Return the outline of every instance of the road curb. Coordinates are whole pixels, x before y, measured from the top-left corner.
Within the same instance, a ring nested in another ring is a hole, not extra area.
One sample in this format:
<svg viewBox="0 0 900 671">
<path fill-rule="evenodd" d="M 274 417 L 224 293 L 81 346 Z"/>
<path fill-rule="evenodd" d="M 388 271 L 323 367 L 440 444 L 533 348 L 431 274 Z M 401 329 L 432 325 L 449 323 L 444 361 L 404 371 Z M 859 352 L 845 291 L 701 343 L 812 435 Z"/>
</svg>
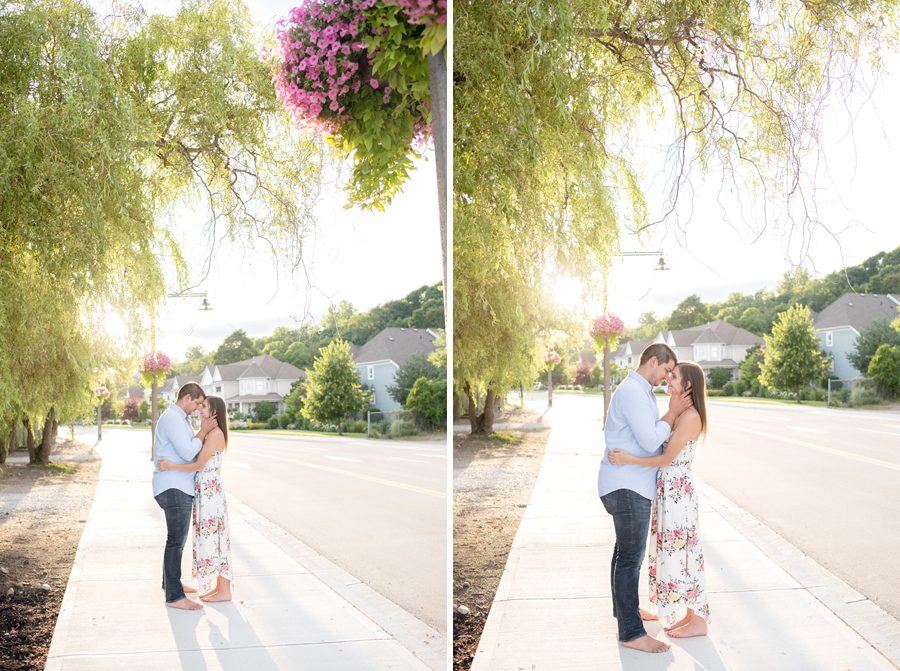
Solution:
<svg viewBox="0 0 900 671">
<path fill-rule="evenodd" d="M 233 494 L 228 493 L 228 503 L 253 527 L 332 590 L 389 634 L 401 645 L 434 671 L 443 671 L 447 664 L 447 637 L 409 613 L 356 578 L 274 523 L 245 504 Z"/>
<path fill-rule="evenodd" d="M 878 605 L 822 566 L 812 558 L 714 488 L 695 474 L 699 489 L 712 507 L 749 541 L 800 584 L 804 589 L 861 636 L 876 651 L 900 670 L 900 623 Z"/>
</svg>

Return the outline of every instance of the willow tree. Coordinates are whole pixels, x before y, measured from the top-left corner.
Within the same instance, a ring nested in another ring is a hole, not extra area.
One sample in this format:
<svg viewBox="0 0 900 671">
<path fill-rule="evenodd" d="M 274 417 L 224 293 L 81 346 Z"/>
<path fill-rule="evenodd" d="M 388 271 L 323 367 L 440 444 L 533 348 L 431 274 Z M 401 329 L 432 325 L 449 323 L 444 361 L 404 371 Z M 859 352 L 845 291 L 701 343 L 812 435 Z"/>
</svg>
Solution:
<svg viewBox="0 0 900 671">
<path fill-rule="evenodd" d="M 119 6 L 116 16 L 98 17 L 88 5 L 74 0 L 0 1 L 0 175 L 0 266 L 6 274 L 0 288 L 0 420 L 9 423 L 58 413 L 65 404 L 54 400 L 53 389 L 66 384 L 88 404 L 96 370 L 85 370 L 85 339 L 99 328 L 95 316 L 113 308 L 125 312 L 137 324 L 165 293 L 162 256 L 170 258 L 183 281 L 188 265 L 166 226 L 166 216 L 187 203 L 204 203 L 210 216 L 205 225 L 210 241 L 226 236 L 264 239 L 299 264 L 304 234 L 313 225 L 312 206 L 322 181 L 323 155 L 318 144 L 294 133 L 271 88 L 268 68 L 260 61 L 247 10 L 237 0 L 188 1 L 172 16 L 148 15 L 137 7 Z M 40 366 L 41 352 L 60 351 Z M 25 327 L 17 338 L 6 336 Z"/>
<path fill-rule="evenodd" d="M 802 231 L 816 224 L 813 176 L 804 171 L 804 157 L 815 151 L 821 120 L 834 88 L 849 97 L 860 55 L 866 53 L 876 68 L 880 48 L 894 39 L 896 2 L 708 2 L 696 0 L 641 2 L 463 0 L 454 4 L 454 255 L 455 383 L 460 391 L 467 387 L 502 394 L 508 389 L 508 370 L 524 367 L 527 347 L 504 353 L 497 333 L 514 326 L 508 315 L 520 315 L 532 299 L 520 286 L 537 286 L 546 269 L 561 269 L 588 281 L 607 265 L 622 230 L 640 233 L 653 225 L 674 223 L 693 171 L 710 172 L 768 206 L 779 201 L 784 222 Z M 645 138 L 650 131 L 668 134 L 669 184 L 662 211 L 651 214 L 646 204 L 645 182 L 636 167 L 646 157 Z M 540 329 L 531 322 L 516 331 L 524 343 L 533 341 Z M 763 209 L 763 221 L 776 214 Z"/>
</svg>

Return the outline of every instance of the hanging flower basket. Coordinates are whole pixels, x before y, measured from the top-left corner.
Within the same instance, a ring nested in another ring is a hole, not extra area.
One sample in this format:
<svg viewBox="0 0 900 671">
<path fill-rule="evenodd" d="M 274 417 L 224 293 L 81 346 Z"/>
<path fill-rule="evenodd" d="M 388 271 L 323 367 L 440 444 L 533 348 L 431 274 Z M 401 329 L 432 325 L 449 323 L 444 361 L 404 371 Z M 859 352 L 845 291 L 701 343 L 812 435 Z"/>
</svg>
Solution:
<svg viewBox="0 0 900 671">
<path fill-rule="evenodd" d="M 110 397 L 110 391 L 104 386 L 100 386 L 95 389 L 94 392 L 95 397 L 97 398 L 99 403 L 101 403 L 106 400 Z"/>
<path fill-rule="evenodd" d="M 548 351 L 544 356 L 544 363 L 546 371 L 551 371 L 561 360 L 560 356 L 557 352 L 553 351 Z"/>
<path fill-rule="evenodd" d="M 158 351 L 147 354 L 142 361 L 141 373 L 146 386 L 152 386 L 154 382 L 159 383 L 171 369 L 171 359 L 164 353 Z"/>
<path fill-rule="evenodd" d="M 594 320 L 591 329 L 591 336 L 598 352 L 603 351 L 604 347 L 608 344 L 610 349 L 615 349 L 618 339 L 624 334 L 624 323 L 619 317 L 610 313 L 598 316 Z"/>
</svg>

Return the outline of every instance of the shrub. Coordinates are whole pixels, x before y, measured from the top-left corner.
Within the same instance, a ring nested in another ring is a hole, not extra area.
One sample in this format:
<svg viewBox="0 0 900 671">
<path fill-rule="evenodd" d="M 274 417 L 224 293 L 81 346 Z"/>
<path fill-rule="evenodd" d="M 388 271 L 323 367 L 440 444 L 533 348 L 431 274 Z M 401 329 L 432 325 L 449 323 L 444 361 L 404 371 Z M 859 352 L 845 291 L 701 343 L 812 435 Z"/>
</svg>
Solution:
<svg viewBox="0 0 900 671">
<path fill-rule="evenodd" d="M 278 426 L 283 429 L 286 429 L 291 423 L 291 418 L 290 414 L 285 412 L 277 416 Z"/>
<path fill-rule="evenodd" d="M 733 387 L 735 395 L 740 396 L 744 396 L 746 391 L 748 391 L 749 387 L 748 383 L 744 380 L 739 378 L 739 379 L 735 381 Z"/>
<path fill-rule="evenodd" d="M 722 396 L 730 396 L 735 395 L 735 383 L 731 381 L 727 381 L 724 385 L 722 389 Z"/>
<path fill-rule="evenodd" d="M 278 417 L 273 415 L 268 419 L 267 423 L 267 427 L 271 429 L 275 429 L 279 428 L 279 422 Z"/>
<path fill-rule="evenodd" d="M 709 374 L 709 383 L 711 388 L 722 388 L 727 382 L 731 380 L 731 370 L 724 368 L 718 367 L 712 369 Z"/>
<path fill-rule="evenodd" d="M 850 397 L 848 402 L 851 407 L 855 406 L 870 405 L 879 403 L 881 399 L 875 391 L 864 386 L 860 385 L 852 389 L 850 393 Z"/>
<path fill-rule="evenodd" d="M 363 420 L 346 420 L 341 423 L 341 433 L 366 433 L 367 429 L 367 422 Z"/>
<path fill-rule="evenodd" d="M 446 380 L 440 378 L 431 380 L 421 376 L 415 382 L 407 397 L 406 406 L 422 424 L 427 429 L 443 428 L 446 424 L 446 409 L 447 403 Z"/>
<path fill-rule="evenodd" d="M 900 346 L 891 346 L 887 344 L 882 344 L 877 349 L 869 364 L 867 374 L 874 379 L 880 391 L 890 399 L 900 395 Z"/>
<path fill-rule="evenodd" d="M 417 435 L 419 431 L 414 422 L 403 419 L 393 421 L 390 425 L 390 437 L 401 437 Z"/>
</svg>

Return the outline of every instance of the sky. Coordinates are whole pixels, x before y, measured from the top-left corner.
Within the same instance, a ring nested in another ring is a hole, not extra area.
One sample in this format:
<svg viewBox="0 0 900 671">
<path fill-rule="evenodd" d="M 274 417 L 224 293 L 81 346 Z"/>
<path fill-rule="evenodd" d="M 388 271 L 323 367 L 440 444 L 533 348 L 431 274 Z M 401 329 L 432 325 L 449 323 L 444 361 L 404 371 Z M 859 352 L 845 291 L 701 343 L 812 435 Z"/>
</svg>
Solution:
<svg viewBox="0 0 900 671">
<path fill-rule="evenodd" d="M 216 348 L 229 333 L 242 328 L 251 338 L 271 334 L 277 326 L 293 327 L 303 323 L 318 323 L 331 305 L 346 299 L 361 312 L 388 301 L 398 299 L 425 284 L 434 284 L 442 280 L 442 273 L 434 155 L 431 150 L 416 166 L 403 190 L 382 213 L 343 208 L 347 198 L 339 189 L 324 190 L 318 212 L 316 231 L 305 243 L 304 260 L 307 272 L 293 273 L 277 264 L 263 243 L 248 247 L 242 243 L 215 242 L 212 267 L 205 280 L 202 271 L 212 243 L 198 233 L 209 216 L 202 206 L 177 212 L 173 228 L 192 272 L 188 286 L 203 282 L 191 291 L 206 293 L 211 310 L 201 311 L 202 298 L 167 298 L 157 318 L 156 348 L 180 361 L 189 347 L 198 345 L 209 351 Z M 261 26 L 271 29 L 277 19 L 287 15 L 295 1 L 270 0 L 247 3 L 254 19 Z M 172 12 L 180 3 L 176 0 L 144 0 L 143 7 L 150 12 Z M 107 326 L 112 331 L 122 330 L 114 317 Z M 167 289 L 170 294 L 182 290 L 171 281 Z"/>
<path fill-rule="evenodd" d="M 836 105 L 824 116 L 821 137 L 823 154 L 808 161 L 806 168 L 817 175 L 815 196 L 818 218 L 822 224 L 805 231 L 791 230 L 775 212 L 779 204 L 770 203 L 768 222 L 751 206 L 749 194 L 721 188 L 721 179 L 714 175 L 706 179 L 693 175 L 694 191 L 683 194 L 678 209 L 678 220 L 653 227 L 643 240 L 629 234 L 622 235 L 620 247 L 623 252 L 662 250 L 669 271 L 655 271 L 658 257 L 621 257 L 614 260 L 608 295 L 610 311 L 622 317 L 628 326 L 636 326 L 640 314 L 653 311 L 657 317 L 667 316 L 687 296 L 697 293 L 705 303 L 723 300 L 733 292 L 748 293 L 775 289 L 785 273 L 803 265 L 815 279 L 846 266 L 853 266 L 877 253 L 900 247 L 900 218 L 896 199 L 900 144 L 900 57 L 891 54 L 886 60 L 886 70 L 876 83 L 871 74 L 864 75 L 868 91 L 852 97 L 847 108 Z M 661 128 L 647 132 L 642 174 L 652 221 L 664 213 L 666 138 L 673 137 L 671 129 Z M 569 308 L 578 289 L 571 280 L 562 279 L 554 289 L 560 303 Z M 601 313 L 600 301 L 591 301 L 588 314 Z"/>
</svg>

